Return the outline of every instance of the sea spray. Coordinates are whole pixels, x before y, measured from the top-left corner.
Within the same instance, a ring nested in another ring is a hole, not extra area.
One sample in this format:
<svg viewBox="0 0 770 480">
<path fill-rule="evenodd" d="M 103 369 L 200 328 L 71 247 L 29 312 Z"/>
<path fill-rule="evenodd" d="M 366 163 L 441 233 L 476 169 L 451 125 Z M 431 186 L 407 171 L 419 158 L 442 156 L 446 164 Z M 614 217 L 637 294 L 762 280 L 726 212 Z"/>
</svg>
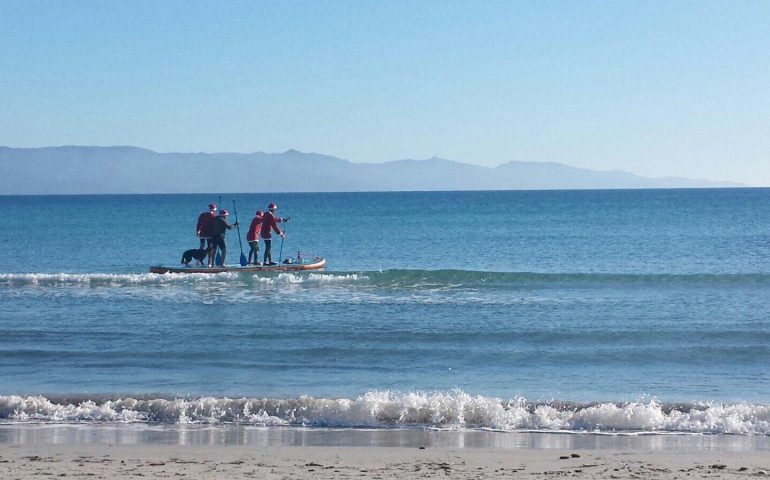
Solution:
<svg viewBox="0 0 770 480">
<path fill-rule="evenodd" d="M 151 423 L 174 424 L 234 424 L 264 426 L 301 426 L 315 428 L 421 428 L 450 430 L 483 429 L 499 431 L 549 431 L 595 433 L 706 433 L 713 434 L 770 435 L 770 405 L 704 403 L 688 405 L 664 405 L 653 399 L 635 402 L 583 404 L 564 402 L 531 403 L 522 397 L 506 401 L 456 390 L 447 392 L 416 392 L 372 391 L 353 399 L 300 397 L 290 398 L 237 398 L 219 397 L 179 398 L 120 398 L 96 400 L 54 401 L 42 396 L 0 396 L 0 421 L 4 423 Z"/>
</svg>

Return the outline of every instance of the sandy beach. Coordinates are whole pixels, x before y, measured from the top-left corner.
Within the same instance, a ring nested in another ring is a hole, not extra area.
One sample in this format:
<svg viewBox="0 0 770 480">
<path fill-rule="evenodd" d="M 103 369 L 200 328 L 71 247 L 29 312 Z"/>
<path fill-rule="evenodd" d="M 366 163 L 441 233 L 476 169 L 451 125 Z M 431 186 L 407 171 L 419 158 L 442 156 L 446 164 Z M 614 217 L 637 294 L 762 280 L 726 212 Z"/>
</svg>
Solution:
<svg viewBox="0 0 770 480">
<path fill-rule="evenodd" d="M 474 479 L 517 478 L 738 478 L 770 476 L 770 458 L 765 437 L 693 436 L 656 435 L 635 437 L 477 432 L 380 432 L 333 431 L 321 432 L 273 429 L 253 430 L 234 428 L 196 429 L 182 433 L 174 429 L 94 427 L 24 427 L 0 427 L 0 478 L 11 480 L 50 477 L 99 478 L 207 478 L 320 479 L 355 478 L 391 479 L 400 478 L 470 478 Z"/>
<path fill-rule="evenodd" d="M 511 478 L 740 478 L 770 475 L 770 455 L 758 452 L 679 452 L 673 453 L 621 451 L 572 451 L 527 449 L 513 450 L 485 449 L 373 447 L 269 447 L 257 448 L 240 446 L 90 445 L 71 446 L 55 445 L 4 445 L 0 450 L 0 477 L 9 480 L 49 477 L 102 478 L 261 478 L 265 479 L 370 478 L 422 478 L 439 477 L 484 479 Z"/>
</svg>

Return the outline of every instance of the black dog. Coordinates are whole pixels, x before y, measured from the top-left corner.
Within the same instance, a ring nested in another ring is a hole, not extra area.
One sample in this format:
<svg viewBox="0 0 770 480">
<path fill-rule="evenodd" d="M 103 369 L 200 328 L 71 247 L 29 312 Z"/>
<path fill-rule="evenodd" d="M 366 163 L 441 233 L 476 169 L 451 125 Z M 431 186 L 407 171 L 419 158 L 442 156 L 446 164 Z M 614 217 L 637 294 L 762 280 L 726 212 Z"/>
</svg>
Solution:
<svg viewBox="0 0 770 480">
<path fill-rule="evenodd" d="M 207 249 L 192 249 L 184 251 L 182 258 L 181 263 L 189 267 L 189 264 L 193 258 L 197 260 L 200 265 L 203 266 L 203 262 L 207 255 Z"/>
</svg>

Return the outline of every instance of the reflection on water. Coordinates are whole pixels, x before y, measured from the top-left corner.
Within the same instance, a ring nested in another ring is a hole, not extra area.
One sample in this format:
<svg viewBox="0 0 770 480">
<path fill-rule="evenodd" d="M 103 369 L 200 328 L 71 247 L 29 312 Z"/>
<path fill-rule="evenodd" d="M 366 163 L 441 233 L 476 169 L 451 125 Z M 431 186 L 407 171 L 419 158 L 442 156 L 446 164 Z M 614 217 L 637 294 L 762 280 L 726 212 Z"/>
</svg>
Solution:
<svg viewBox="0 0 770 480">
<path fill-rule="evenodd" d="M 0 444 L 137 445 L 143 444 L 278 447 L 301 446 L 348 447 L 462 448 L 509 449 L 549 449 L 681 451 L 686 450 L 761 451 L 770 450 L 770 437 L 764 436 L 649 434 L 620 435 L 530 432 L 500 432 L 478 431 L 453 432 L 424 430 L 381 430 L 277 428 L 231 426 L 158 426 L 136 425 L 115 426 L 71 425 L 2 425 L 0 429 Z"/>
</svg>

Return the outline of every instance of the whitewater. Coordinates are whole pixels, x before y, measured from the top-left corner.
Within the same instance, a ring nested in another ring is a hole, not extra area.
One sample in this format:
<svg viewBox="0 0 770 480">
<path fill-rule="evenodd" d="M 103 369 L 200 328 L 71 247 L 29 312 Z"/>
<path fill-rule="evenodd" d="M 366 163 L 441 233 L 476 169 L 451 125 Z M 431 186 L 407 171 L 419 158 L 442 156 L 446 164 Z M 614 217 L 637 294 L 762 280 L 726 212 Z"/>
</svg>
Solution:
<svg viewBox="0 0 770 480">
<path fill-rule="evenodd" d="M 152 424 L 282 426 L 330 428 L 424 428 L 442 430 L 477 429 L 499 431 L 624 434 L 655 433 L 759 434 L 770 435 L 770 405 L 731 404 L 663 405 L 653 399 L 627 403 L 569 404 L 561 402 L 533 403 L 521 398 L 505 401 L 495 398 L 473 396 L 461 391 L 422 393 L 375 392 L 352 399 L 333 399 L 302 397 L 285 399 L 231 398 L 204 397 L 191 399 L 133 398 L 70 401 L 64 400 L 53 401 L 43 396 L 0 396 L 0 424 L 56 423 L 96 424 L 101 423 L 145 423 Z"/>
</svg>

